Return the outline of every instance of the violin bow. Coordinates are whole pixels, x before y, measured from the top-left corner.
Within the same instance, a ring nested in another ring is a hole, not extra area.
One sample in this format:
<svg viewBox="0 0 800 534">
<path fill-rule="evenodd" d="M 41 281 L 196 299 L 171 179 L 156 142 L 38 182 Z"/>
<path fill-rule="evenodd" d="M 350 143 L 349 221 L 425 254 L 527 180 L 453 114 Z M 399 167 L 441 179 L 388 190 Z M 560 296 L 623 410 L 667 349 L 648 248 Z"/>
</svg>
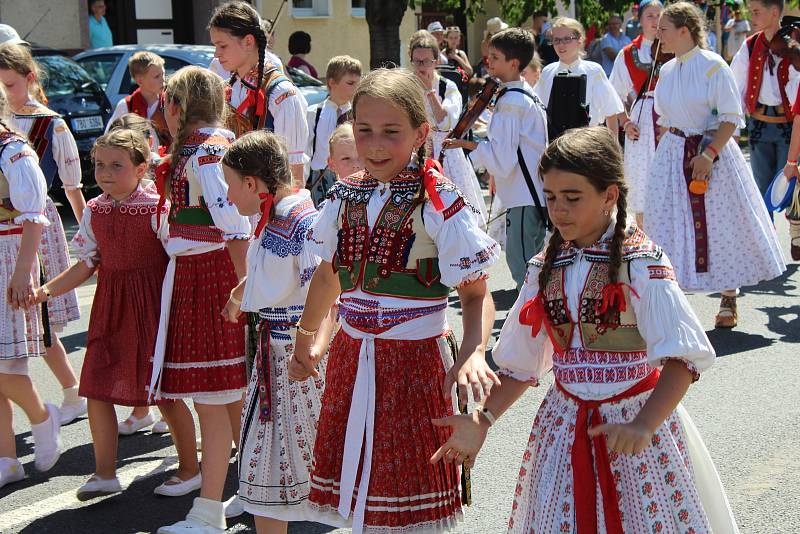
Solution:
<svg viewBox="0 0 800 534">
<path fill-rule="evenodd" d="M 658 56 L 660 55 L 661 41 L 659 38 L 654 52 L 652 55 L 652 65 L 646 82 L 640 89 L 638 94 L 631 107 L 631 111 L 635 106 L 644 96 L 649 89 L 653 79 L 655 76 L 655 72 L 658 67 Z M 636 125 L 640 124 L 643 105 L 639 110 Z"/>
</svg>

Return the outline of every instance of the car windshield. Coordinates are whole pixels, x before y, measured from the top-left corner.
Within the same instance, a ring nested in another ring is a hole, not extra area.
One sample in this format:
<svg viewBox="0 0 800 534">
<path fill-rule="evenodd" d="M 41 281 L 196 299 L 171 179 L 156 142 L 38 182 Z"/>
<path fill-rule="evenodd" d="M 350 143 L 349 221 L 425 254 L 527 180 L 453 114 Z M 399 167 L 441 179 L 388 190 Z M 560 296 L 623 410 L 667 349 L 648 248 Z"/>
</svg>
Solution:
<svg viewBox="0 0 800 534">
<path fill-rule="evenodd" d="M 97 93 L 102 93 L 102 90 L 95 80 L 91 78 L 85 70 L 69 58 L 55 55 L 48 56 L 37 56 L 36 59 L 46 71 L 46 75 L 43 81 L 45 92 L 48 97 L 69 95 L 82 92 Z"/>
</svg>

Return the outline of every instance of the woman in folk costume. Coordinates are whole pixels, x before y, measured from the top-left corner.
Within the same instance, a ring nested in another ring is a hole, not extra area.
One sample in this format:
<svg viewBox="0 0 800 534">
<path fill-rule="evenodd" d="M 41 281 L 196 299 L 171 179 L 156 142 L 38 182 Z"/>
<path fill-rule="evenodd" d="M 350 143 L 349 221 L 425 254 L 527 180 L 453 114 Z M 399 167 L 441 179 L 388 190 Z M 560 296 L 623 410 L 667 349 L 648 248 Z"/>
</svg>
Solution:
<svg viewBox="0 0 800 534">
<path fill-rule="evenodd" d="M 27 136 L 31 145 L 36 152 L 49 189 L 58 175 L 77 221 L 81 216 L 86 205 L 81 189 L 81 168 L 78 150 L 74 139 L 63 119 L 55 112 L 46 107 L 47 99 L 39 82 L 40 70 L 26 46 L 13 44 L 2 44 L 0 48 L 0 77 L 5 87 L 12 113 L 11 126 Z M 63 389 L 64 399 L 61 408 L 62 425 L 70 422 L 87 411 L 87 400 L 78 396 L 78 380 L 68 359 L 63 345 L 57 336 L 69 322 L 77 320 L 80 316 L 76 291 L 69 292 L 43 305 L 45 360 Z M 69 251 L 61 218 L 50 196 L 46 200 L 46 214 L 51 223 L 44 228 L 39 252 L 45 280 L 54 277 L 70 267 Z"/>
<path fill-rule="evenodd" d="M 31 432 L 34 442 L 35 466 L 38 471 L 47 471 L 55 465 L 61 454 L 60 419 L 58 408 L 43 402 L 29 376 L 28 359 L 45 354 L 39 309 L 35 304 L 35 289 L 38 285 L 40 274 L 37 252 L 44 227 L 50 223 L 45 215 L 46 182 L 34 152 L 23 137 L 9 128 L 6 118 L 8 104 L 4 91 L 0 89 L 0 297 L 2 301 L 0 305 L 0 487 L 24 479 L 25 471 L 17 457 L 16 440 L 14 435 L 12 401 L 21 408 L 31 423 Z"/>
<path fill-rule="evenodd" d="M 238 136 L 255 129 L 267 129 L 285 138 L 295 186 L 302 187 L 305 183 L 304 166 L 308 160 L 305 151 L 308 135 L 306 119 L 307 103 L 292 82 L 283 74 L 280 65 L 274 65 L 265 58 L 268 41 L 260 16 L 254 8 L 245 2 L 233 1 L 220 6 L 214 13 L 208 25 L 211 39 L 222 67 L 232 73 L 226 91 L 226 98 L 229 105 L 228 128 Z"/>
<path fill-rule="evenodd" d="M 625 111 L 621 100 L 612 86 L 600 64 L 582 59 L 586 35 L 582 24 L 576 20 L 565 17 L 558 17 L 553 22 L 551 29 L 553 42 L 559 61 L 548 65 L 543 69 L 539 80 L 533 90 L 547 107 L 551 108 L 550 100 L 554 77 L 560 73 L 582 74 L 586 75 L 586 103 L 589 107 L 590 125 L 606 124 L 610 131 L 616 132 L 618 128 L 617 115 Z"/>
<path fill-rule="evenodd" d="M 627 188 L 624 181 L 622 155 L 615 138 L 603 127 L 570 130 L 547 147 L 540 163 L 549 212 L 555 228 L 545 252 L 531 260 L 525 284 L 504 325 L 493 354 L 502 382 L 472 414 L 450 417 L 436 423 L 455 429 L 449 440 L 431 459 L 473 464 L 491 425 L 531 386 L 537 386 L 551 369 L 555 379 L 536 415 L 519 474 L 507 530 L 514 533 L 715 533 L 734 534 L 738 532 L 713 463 L 692 421 L 679 403 L 692 382 L 714 362 L 715 352 L 677 283 L 667 256 L 626 216 Z"/>
<path fill-rule="evenodd" d="M 426 112 L 431 128 L 430 138 L 432 147 L 431 157 L 437 158 L 442 151 L 442 142 L 456 125 L 461 113 L 462 105 L 461 95 L 454 82 L 439 76 L 436 70 L 436 59 L 439 55 L 439 49 L 436 39 L 425 30 L 415 33 L 409 45 L 409 52 L 414 71 L 425 91 Z M 475 209 L 479 226 L 486 229 L 487 217 L 485 203 L 475 172 L 462 149 L 448 150 L 443 161 L 444 174 L 458 187 L 464 197 Z"/>
<path fill-rule="evenodd" d="M 284 142 L 276 134 L 260 131 L 246 134 L 232 144 L 222 161 L 228 187 L 228 196 L 243 216 L 261 215 L 248 251 L 248 275 L 232 293 L 225 311 L 229 320 L 236 321 L 242 310 L 257 313 L 260 319 L 258 352 L 252 372 L 242 419 L 239 480 L 239 494 L 245 510 L 254 515 L 258 532 L 273 534 L 287 531 L 287 521 L 314 520 L 308 506 L 313 451 L 324 383 L 325 361 L 319 363 L 320 372 L 313 381 L 289 382 L 293 372 L 288 363 L 294 347 L 294 328 L 302 313 L 309 282 L 320 261 L 311 251 L 305 237 L 317 214 L 308 189 L 294 190 Z M 317 340 L 322 346 L 316 353 L 324 355 L 334 322 L 330 319 Z"/>
<path fill-rule="evenodd" d="M 663 4 L 658 0 L 645 0 L 639 4 L 639 20 L 642 26 L 642 33 L 629 44 L 624 47 L 615 60 L 610 79 L 612 85 L 621 99 L 628 104 L 629 118 L 624 121 L 623 127 L 627 137 L 624 150 L 625 174 L 629 189 L 629 211 L 636 215 L 637 221 L 641 227 L 648 178 L 651 164 L 657 144 L 656 122 L 658 118 L 653 109 L 653 90 L 657 82 L 660 65 L 652 66 L 656 60 L 653 56 L 656 50 L 653 46 L 658 30 L 658 24 Z"/>
<path fill-rule="evenodd" d="M 464 390 L 471 381 L 476 399 L 495 379 L 483 356 L 495 309 L 486 285 L 486 269 L 498 259 L 500 247 L 481 230 L 456 187 L 436 170 L 435 161 L 425 159 L 428 127 L 422 93 L 415 75 L 400 69 L 376 69 L 363 79 L 354 95 L 355 144 L 367 170 L 337 181 L 306 239 L 323 261 L 314 274 L 300 321 L 293 359 L 311 376 L 322 352 L 315 344 L 321 322 L 338 297 L 341 327 L 330 348 L 326 373 L 326 387 L 319 420 L 309 501 L 318 521 L 337 526 L 352 525 L 353 532 L 439 532 L 451 529 L 462 516 L 458 472 L 454 466 L 430 465 L 427 460 L 446 439 L 446 432 L 434 427 L 430 420 L 453 413 L 451 387 L 456 380 Z M 455 364 L 448 348 L 445 311 L 451 288 L 455 288 L 461 300 L 465 335 Z"/>
<path fill-rule="evenodd" d="M 660 116 L 659 125 L 667 130 L 659 142 L 652 164 L 645 206 L 645 223 L 653 239 L 662 245 L 671 258 L 679 285 L 686 291 L 723 292 L 715 326 L 730 329 L 737 324 L 737 296 L 739 287 L 752 285 L 780 276 L 785 267 L 774 229 L 750 169 L 732 135 L 736 129 L 744 126 L 740 96 L 730 69 L 721 57 L 705 49 L 704 19 L 699 9 L 686 2 L 678 2 L 665 8 L 659 24 L 659 36 L 663 50 L 677 56 L 662 67 L 655 93 L 655 112 Z"/>
<path fill-rule="evenodd" d="M 227 191 L 220 160 L 234 138 L 233 133 L 221 127 L 225 110 L 224 81 L 206 69 L 189 66 L 171 75 L 165 90 L 165 116 L 173 139 L 167 173 L 161 165 L 157 175 L 157 185 L 162 198 L 170 198 L 168 255 L 170 259 L 164 282 L 159 330 L 157 337 L 150 388 L 151 394 L 168 399 L 192 398 L 199 417 L 202 442 L 202 476 L 190 469 L 196 465 L 193 421 L 184 403 L 167 403 L 160 408 L 169 426 L 185 471 L 164 485 L 191 490 L 199 486 L 201 491 L 185 521 L 159 529 L 159 534 L 222 533 L 226 526 L 221 499 L 229 462 L 231 441 L 239 435 L 242 398 L 246 386 L 244 324 L 225 322 L 222 313 L 232 290 L 245 275 L 250 225 L 227 199 Z"/>
</svg>

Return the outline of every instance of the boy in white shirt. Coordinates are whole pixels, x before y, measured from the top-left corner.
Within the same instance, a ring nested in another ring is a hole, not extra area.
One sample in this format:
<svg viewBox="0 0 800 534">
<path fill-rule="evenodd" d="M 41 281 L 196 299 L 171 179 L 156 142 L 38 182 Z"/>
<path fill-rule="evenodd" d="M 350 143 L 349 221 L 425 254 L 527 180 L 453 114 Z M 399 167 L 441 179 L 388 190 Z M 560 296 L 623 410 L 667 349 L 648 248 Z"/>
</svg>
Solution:
<svg viewBox="0 0 800 534">
<path fill-rule="evenodd" d="M 307 113 L 309 135 L 306 153 L 310 159 L 309 163 L 310 169 L 307 185 L 315 205 L 319 205 L 336 179 L 336 175 L 328 166 L 329 151 L 328 142 L 331 135 L 338 125 L 351 120 L 352 98 L 361 76 L 362 68 L 360 61 L 349 56 L 334 56 L 327 64 L 326 79 L 329 95 L 323 102 L 309 107 Z"/>
<path fill-rule="evenodd" d="M 477 143 L 464 140 L 445 140 L 445 148 L 466 148 L 472 150 L 470 156 L 474 167 L 486 169 L 494 178 L 496 193 L 507 210 L 506 260 L 518 289 L 524 281 L 528 260 L 543 249 L 545 232 L 549 224 L 541 180 L 537 174 L 539 160 L 547 144 L 546 112 L 542 103 L 528 83 L 521 79 L 521 72 L 532 60 L 534 52 L 534 36 L 529 32 L 519 28 L 509 28 L 494 35 L 488 45 L 487 68 L 490 75 L 502 82 L 488 131 L 488 139 Z"/>
<path fill-rule="evenodd" d="M 128 69 L 138 87 L 132 94 L 120 100 L 106 126 L 106 134 L 114 121 L 128 113 L 134 113 L 151 121 L 153 133 L 157 135 L 160 146 L 168 150 L 172 140 L 162 111 L 160 107 L 160 97 L 165 84 L 165 60 L 153 52 L 141 51 L 132 55 L 128 62 Z"/>
</svg>

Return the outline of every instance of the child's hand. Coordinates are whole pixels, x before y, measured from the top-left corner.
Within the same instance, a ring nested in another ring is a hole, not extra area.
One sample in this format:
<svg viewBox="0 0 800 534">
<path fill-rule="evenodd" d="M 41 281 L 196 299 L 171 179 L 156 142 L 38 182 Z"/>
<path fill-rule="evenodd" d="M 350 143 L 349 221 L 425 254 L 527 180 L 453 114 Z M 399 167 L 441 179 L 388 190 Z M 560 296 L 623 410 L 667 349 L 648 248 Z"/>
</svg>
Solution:
<svg viewBox="0 0 800 534">
<path fill-rule="evenodd" d="M 625 424 L 603 424 L 590 428 L 588 432 L 590 437 L 595 437 L 601 434 L 605 434 L 608 449 L 621 454 L 635 455 L 640 453 L 651 444 L 653 433 L 644 425 L 635 421 Z"/>
<path fill-rule="evenodd" d="M 301 341 L 301 339 L 307 337 L 298 335 L 298 341 L 296 342 L 295 349 L 290 359 L 289 366 L 289 378 L 293 381 L 300 381 L 305 380 L 310 377 L 319 378 L 319 373 L 316 368 L 317 363 L 323 357 L 318 354 L 317 347 L 309 342 L 311 339 L 307 341 Z"/>
<path fill-rule="evenodd" d="M 454 383 L 458 384 L 460 398 L 466 403 L 468 385 L 472 386 L 473 398 L 478 403 L 484 396 L 488 396 L 493 384 L 501 385 L 499 379 L 486 362 L 484 353 L 476 351 L 460 364 L 456 362 L 452 368 L 448 371 L 443 384 L 443 395 L 448 399 L 451 395 L 451 388 Z"/>
<path fill-rule="evenodd" d="M 431 465 L 443 459 L 447 463 L 454 462 L 458 465 L 464 465 L 470 468 L 474 466 L 476 458 L 485 440 L 488 431 L 489 425 L 481 421 L 478 413 L 457 415 L 431 420 L 435 427 L 452 428 L 452 433 L 450 437 L 434 454 L 430 459 Z"/>
<path fill-rule="evenodd" d="M 237 300 L 231 295 L 226 304 L 222 312 L 222 315 L 225 320 L 232 323 L 237 323 L 242 314 L 241 307 L 241 302 Z"/>
<path fill-rule="evenodd" d="M 39 287 L 34 290 L 34 304 L 40 304 L 44 302 L 48 299 L 47 295 L 44 292 L 41 287 Z"/>
<path fill-rule="evenodd" d="M 35 304 L 34 283 L 30 272 L 23 272 L 15 270 L 9 282 L 6 298 L 8 303 L 14 310 L 27 308 Z"/>
<path fill-rule="evenodd" d="M 640 135 L 640 131 L 639 127 L 635 122 L 629 121 L 624 127 L 623 129 L 628 139 L 633 140 L 633 141 L 638 140 Z"/>
</svg>

